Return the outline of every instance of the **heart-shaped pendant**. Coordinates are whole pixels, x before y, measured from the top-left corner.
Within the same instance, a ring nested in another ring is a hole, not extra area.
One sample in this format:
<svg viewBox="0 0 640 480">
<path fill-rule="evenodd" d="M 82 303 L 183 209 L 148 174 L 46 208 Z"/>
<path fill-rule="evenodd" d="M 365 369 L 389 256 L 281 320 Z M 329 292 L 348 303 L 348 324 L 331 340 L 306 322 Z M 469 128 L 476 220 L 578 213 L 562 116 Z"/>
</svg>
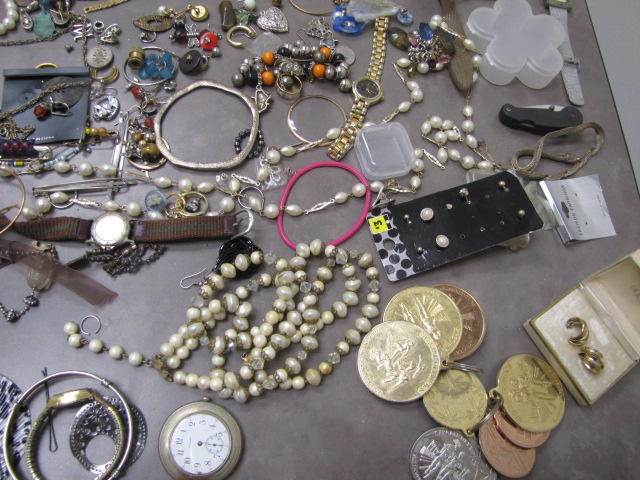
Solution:
<svg viewBox="0 0 640 480">
<path fill-rule="evenodd" d="M 261 29 L 278 33 L 288 32 L 288 22 L 282 11 L 276 7 L 269 7 L 261 12 L 257 20 L 257 24 Z"/>
</svg>

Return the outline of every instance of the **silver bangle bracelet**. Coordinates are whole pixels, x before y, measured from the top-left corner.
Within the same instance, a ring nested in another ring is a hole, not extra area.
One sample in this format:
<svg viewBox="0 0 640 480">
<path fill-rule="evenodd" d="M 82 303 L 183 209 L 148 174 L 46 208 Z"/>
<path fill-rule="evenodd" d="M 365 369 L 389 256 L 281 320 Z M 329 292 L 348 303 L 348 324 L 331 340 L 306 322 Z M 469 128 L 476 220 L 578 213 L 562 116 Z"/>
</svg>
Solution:
<svg viewBox="0 0 640 480">
<path fill-rule="evenodd" d="M 156 142 L 161 153 L 168 161 L 177 166 L 186 168 L 202 170 L 218 170 L 232 168 L 242 163 L 247 157 L 251 151 L 258 135 L 259 125 L 259 111 L 253 99 L 245 95 L 237 89 L 217 82 L 206 80 L 201 80 L 190 84 L 176 92 L 161 108 L 155 117 L 154 122 L 154 129 L 156 138 Z M 217 162 L 205 163 L 193 162 L 181 159 L 172 154 L 168 143 L 162 135 L 162 121 L 164 117 L 173 104 L 184 96 L 199 88 L 210 88 L 223 91 L 236 96 L 246 104 L 252 115 L 251 130 L 246 145 L 238 154 L 229 160 Z"/>
<path fill-rule="evenodd" d="M 3 451 L 6 452 L 5 457 L 5 464 L 13 480 L 25 480 L 19 474 L 14 466 L 10 448 L 11 433 L 13 429 L 13 425 L 18 415 L 24 404 L 28 402 L 35 393 L 48 382 L 64 377 L 75 376 L 79 376 L 89 378 L 98 382 L 104 387 L 112 391 L 122 403 L 126 417 L 127 425 L 127 438 L 123 453 L 119 462 L 110 466 L 111 472 L 104 476 L 105 480 L 115 480 L 123 473 L 133 447 L 134 439 L 134 434 L 133 430 L 134 420 L 131 410 L 126 400 L 120 391 L 108 380 L 88 372 L 78 371 L 63 371 L 48 376 L 38 381 L 22 394 L 13 407 L 6 423 L 3 441 Z"/>
</svg>

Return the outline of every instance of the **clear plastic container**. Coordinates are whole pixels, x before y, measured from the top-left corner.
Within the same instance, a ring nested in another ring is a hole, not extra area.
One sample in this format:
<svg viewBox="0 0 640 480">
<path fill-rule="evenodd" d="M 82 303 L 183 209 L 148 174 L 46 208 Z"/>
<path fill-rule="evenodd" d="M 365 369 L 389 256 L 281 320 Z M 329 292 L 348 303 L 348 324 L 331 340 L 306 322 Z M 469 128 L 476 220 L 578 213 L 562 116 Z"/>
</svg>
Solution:
<svg viewBox="0 0 640 480">
<path fill-rule="evenodd" d="M 383 124 L 364 127 L 357 134 L 354 148 L 362 171 L 367 178 L 373 180 L 381 180 L 406 175 L 410 170 L 411 161 L 413 157 L 413 148 L 408 134 L 403 125 L 397 122 L 391 122 Z"/>
<path fill-rule="evenodd" d="M 533 15 L 529 3 L 525 0 L 496 0 L 493 8 L 481 7 L 472 12 L 465 26 L 466 36 L 474 41 L 479 51 L 483 52 L 484 56 L 480 71 L 484 78 L 493 84 L 500 85 L 509 84 L 515 76 L 526 86 L 536 89 L 544 88 L 562 70 L 563 58 L 558 49 L 565 39 L 567 34 L 561 22 L 549 15 Z"/>
</svg>

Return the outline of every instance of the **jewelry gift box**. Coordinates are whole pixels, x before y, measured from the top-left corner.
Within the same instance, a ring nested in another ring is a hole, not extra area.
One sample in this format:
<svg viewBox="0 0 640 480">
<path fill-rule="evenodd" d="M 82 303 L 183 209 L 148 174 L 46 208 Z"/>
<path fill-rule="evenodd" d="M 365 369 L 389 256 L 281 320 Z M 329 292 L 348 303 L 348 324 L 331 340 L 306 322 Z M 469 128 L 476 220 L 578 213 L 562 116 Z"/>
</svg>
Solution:
<svg viewBox="0 0 640 480">
<path fill-rule="evenodd" d="M 579 405 L 586 406 L 594 403 L 640 361 L 640 248 L 629 255 L 587 278 L 567 292 L 539 315 L 525 322 L 524 328 L 547 360 L 554 368 Z M 580 356 L 581 347 L 570 344 L 568 340 L 581 332 L 577 328 L 567 328 L 567 320 L 576 317 L 584 321 L 589 332 L 584 345 L 601 353 L 603 366 L 602 371 L 594 372 L 587 367 Z"/>
</svg>

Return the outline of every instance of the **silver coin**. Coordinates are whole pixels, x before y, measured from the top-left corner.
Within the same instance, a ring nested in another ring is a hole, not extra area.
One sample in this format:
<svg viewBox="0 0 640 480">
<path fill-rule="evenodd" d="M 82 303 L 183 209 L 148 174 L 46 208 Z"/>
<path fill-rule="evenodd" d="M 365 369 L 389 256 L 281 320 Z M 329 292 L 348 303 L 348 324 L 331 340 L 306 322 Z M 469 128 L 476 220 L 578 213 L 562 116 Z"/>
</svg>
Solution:
<svg viewBox="0 0 640 480">
<path fill-rule="evenodd" d="M 86 91 L 84 87 L 71 87 L 69 88 L 65 88 L 56 91 L 50 95 L 51 101 L 65 104 L 69 107 L 71 107 L 77 103 L 82 97 L 84 92 Z M 51 79 L 44 83 L 42 87 L 44 89 L 56 86 L 65 83 L 72 83 L 78 80 L 70 77 L 59 76 Z"/>
<path fill-rule="evenodd" d="M 114 420 L 107 410 L 99 402 L 93 402 L 83 406 L 77 413 L 70 430 L 70 445 L 72 454 L 84 468 L 96 475 L 102 475 L 110 466 L 113 458 L 101 465 L 96 465 L 88 459 L 86 450 L 89 442 L 98 436 L 104 435 L 110 438 L 115 443 L 119 441 L 118 429 Z M 141 456 L 145 446 L 147 437 L 147 424 L 141 412 L 135 405 L 129 404 L 134 418 L 134 448 L 128 460 L 128 465 L 132 464 Z M 126 429 L 126 416 L 122 405 L 119 400 L 107 396 L 108 403 L 114 406 L 123 419 Z"/>
<path fill-rule="evenodd" d="M 355 61 L 356 57 L 355 52 L 351 48 L 344 45 L 338 45 L 335 49 L 335 53 L 338 53 L 342 54 L 345 58 L 345 60 L 348 65 L 352 65 Z"/>
<path fill-rule="evenodd" d="M 106 67 L 112 62 L 113 58 L 113 53 L 112 49 L 103 45 L 97 45 L 87 51 L 86 60 L 88 65 L 92 68 L 97 69 L 101 69 Z"/>
<path fill-rule="evenodd" d="M 462 480 L 476 480 L 480 466 L 481 459 L 479 452 L 465 436 L 457 431 L 441 427 L 428 430 L 422 434 L 415 442 L 411 450 L 410 458 L 411 472 L 414 480 L 439 480 L 443 479 Z"/>
</svg>

